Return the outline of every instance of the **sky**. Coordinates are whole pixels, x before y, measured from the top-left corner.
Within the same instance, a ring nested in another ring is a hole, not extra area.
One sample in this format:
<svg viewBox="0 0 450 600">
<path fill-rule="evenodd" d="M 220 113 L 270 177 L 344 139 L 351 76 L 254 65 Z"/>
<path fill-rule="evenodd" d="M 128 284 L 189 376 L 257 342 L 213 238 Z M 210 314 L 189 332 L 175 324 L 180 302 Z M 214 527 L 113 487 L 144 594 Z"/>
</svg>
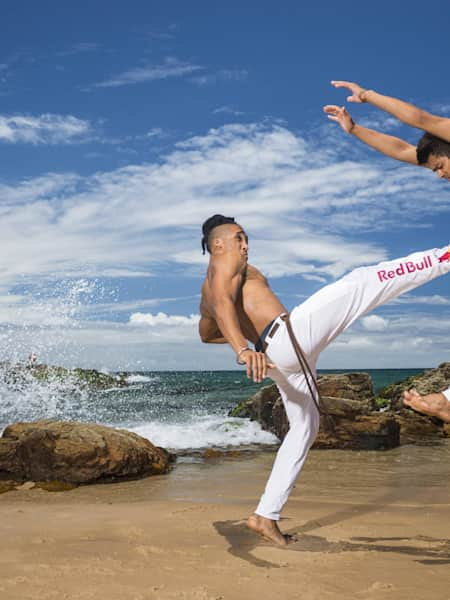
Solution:
<svg viewBox="0 0 450 600">
<path fill-rule="evenodd" d="M 406 100 L 435 113 L 450 117 L 450 81 L 447 75 L 450 4 L 439 0 L 430 5 L 413 1 L 365 3 L 324 1 L 308 4 L 290 1 L 268 2 L 95 1 L 64 2 L 1 1 L 0 72 L 0 360 L 25 360 L 32 350 L 42 362 L 114 370 L 235 369 L 234 353 L 224 346 L 202 344 L 197 336 L 199 291 L 208 262 L 200 247 L 201 223 L 215 212 L 234 216 L 250 235 L 249 260 L 267 275 L 272 287 L 289 310 L 355 267 L 450 243 L 450 185 L 429 171 L 402 164 L 371 151 L 324 117 L 323 104 L 345 104 L 346 93 L 330 86 L 331 79 L 345 79 Z M 440 278 L 359 320 L 323 353 L 318 367 L 342 369 L 427 367 L 450 359 L 449 278 Z M 355 121 L 416 143 L 422 132 L 405 127 L 367 104 L 348 106 Z"/>
</svg>

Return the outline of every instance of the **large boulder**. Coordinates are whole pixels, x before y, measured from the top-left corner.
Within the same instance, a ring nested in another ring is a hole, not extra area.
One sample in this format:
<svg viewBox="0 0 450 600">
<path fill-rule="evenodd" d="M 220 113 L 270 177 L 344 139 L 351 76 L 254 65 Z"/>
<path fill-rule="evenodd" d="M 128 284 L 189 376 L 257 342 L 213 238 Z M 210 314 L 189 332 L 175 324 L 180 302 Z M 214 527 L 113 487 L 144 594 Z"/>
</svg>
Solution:
<svg viewBox="0 0 450 600">
<path fill-rule="evenodd" d="M 156 447 L 147 440 L 131 432 L 93 424 L 43 420 L 38 422 L 13 424 L 6 428 L 0 440 L 0 479 L 20 481 L 59 481 L 80 484 L 142 477 L 149 475 L 166 473 L 172 458 L 168 452 L 161 448 Z"/>
<path fill-rule="evenodd" d="M 319 432 L 312 448 L 321 449 L 383 450 L 394 448 L 400 445 L 400 426 L 395 417 L 389 414 L 377 412 L 372 412 L 367 414 L 350 401 L 343 399 L 338 399 L 344 409 L 335 410 L 337 398 L 322 397 L 322 407 L 328 411 L 321 416 Z"/>
<path fill-rule="evenodd" d="M 340 411 L 359 410 L 368 412 L 372 406 L 373 392 L 373 386 L 371 378 L 368 373 L 344 373 L 323 375 L 318 377 L 319 390 L 322 397 L 342 399 L 355 401 L 357 405 L 349 404 L 347 408 L 341 403 L 338 408 L 338 403 L 334 403 L 334 409 Z M 277 387 L 273 384 L 262 388 L 251 398 L 241 403 L 230 412 L 230 416 L 247 417 L 260 422 L 266 429 L 270 430 L 279 428 L 274 422 L 279 418 L 283 421 L 287 418 L 279 413 L 279 405 L 284 410 Z"/>
<path fill-rule="evenodd" d="M 395 418 L 391 415 L 379 412 L 371 412 L 372 383 L 369 374 L 349 373 L 351 374 L 327 375 L 319 379 L 319 388 L 322 395 L 325 391 L 341 395 L 337 397 L 321 395 L 322 416 L 319 433 L 313 448 L 370 449 L 386 449 L 398 446 L 400 441 L 399 437 L 400 427 Z M 229 414 L 239 417 L 247 417 L 260 423 L 263 429 L 271 431 L 282 441 L 289 428 L 286 413 L 276 385 L 274 384 L 262 388 L 251 398 L 238 406 Z M 345 398 L 346 392 L 352 398 Z"/>
<path fill-rule="evenodd" d="M 364 401 L 371 400 L 374 395 L 372 379 L 368 373 L 362 372 L 356 372 L 354 373 L 346 373 L 322 375 L 318 377 L 318 385 L 321 396 L 327 397 L 340 398 L 358 401 Z"/>
</svg>

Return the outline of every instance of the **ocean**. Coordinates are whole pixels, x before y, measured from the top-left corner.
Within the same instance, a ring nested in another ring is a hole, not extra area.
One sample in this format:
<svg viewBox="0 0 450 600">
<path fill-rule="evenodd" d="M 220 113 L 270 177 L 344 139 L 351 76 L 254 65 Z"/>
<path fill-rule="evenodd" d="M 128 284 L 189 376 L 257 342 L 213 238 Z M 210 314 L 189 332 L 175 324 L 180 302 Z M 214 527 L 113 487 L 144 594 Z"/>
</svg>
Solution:
<svg viewBox="0 0 450 600">
<path fill-rule="evenodd" d="M 19 382 L 0 381 L 0 431 L 10 423 L 50 418 L 98 423 L 135 432 L 150 440 L 154 444 L 184 455 L 194 454 L 205 449 L 244 449 L 259 448 L 277 445 L 277 438 L 270 433 L 263 431 L 258 424 L 247 419 L 233 418 L 228 416 L 229 411 L 242 401 L 253 395 L 261 386 L 271 384 L 269 379 L 258 385 L 247 379 L 243 371 L 210 371 L 134 373 L 128 375 L 128 388 L 117 387 L 95 392 L 81 386 L 74 380 L 43 382 L 30 377 Z M 385 386 L 420 372 L 423 369 L 367 369 L 374 383 L 375 393 Z M 345 373 L 351 370 L 322 370 L 318 373 Z"/>
</svg>

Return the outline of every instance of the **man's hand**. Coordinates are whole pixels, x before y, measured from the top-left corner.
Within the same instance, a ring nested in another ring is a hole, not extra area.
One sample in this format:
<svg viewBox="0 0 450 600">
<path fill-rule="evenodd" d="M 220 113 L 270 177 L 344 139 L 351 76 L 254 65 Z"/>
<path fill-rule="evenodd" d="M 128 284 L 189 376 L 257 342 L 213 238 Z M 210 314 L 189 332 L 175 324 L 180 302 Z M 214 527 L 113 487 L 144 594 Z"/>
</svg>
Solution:
<svg viewBox="0 0 450 600">
<path fill-rule="evenodd" d="M 347 97 L 347 101 L 352 102 L 358 103 L 362 103 L 364 99 L 361 99 L 361 94 L 366 90 L 355 83 L 344 81 L 331 81 L 331 84 L 336 88 L 344 88 L 348 89 L 351 93 L 351 95 Z"/>
<path fill-rule="evenodd" d="M 266 354 L 247 349 L 240 354 L 239 359 L 241 363 L 246 365 L 246 373 L 248 378 L 252 377 L 254 382 L 257 383 L 261 382 L 267 375 L 267 368 L 273 367 L 272 364 L 267 362 Z"/>
<path fill-rule="evenodd" d="M 350 115 L 344 107 L 340 107 L 335 105 L 326 105 L 323 109 L 326 114 L 327 114 L 329 119 L 337 122 L 346 133 L 350 133 L 352 130 L 355 124 L 353 120 Z"/>
</svg>

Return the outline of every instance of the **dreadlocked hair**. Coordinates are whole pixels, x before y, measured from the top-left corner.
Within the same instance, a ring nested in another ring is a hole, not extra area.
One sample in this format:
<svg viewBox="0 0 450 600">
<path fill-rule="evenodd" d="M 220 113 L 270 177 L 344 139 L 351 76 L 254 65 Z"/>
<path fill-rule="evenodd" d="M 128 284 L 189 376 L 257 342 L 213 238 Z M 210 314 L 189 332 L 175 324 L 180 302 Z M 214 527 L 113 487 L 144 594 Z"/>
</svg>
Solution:
<svg viewBox="0 0 450 600">
<path fill-rule="evenodd" d="M 226 217 L 220 214 L 216 214 L 209 218 L 204 222 L 202 226 L 202 230 L 203 236 L 201 242 L 203 254 L 205 254 L 205 251 L 211 252 L 209 245 L 209 237 L 213 229 L 221 225 L 230 224 L 235 224 L 235 219 L 232 217 Z"/>
</svg>

